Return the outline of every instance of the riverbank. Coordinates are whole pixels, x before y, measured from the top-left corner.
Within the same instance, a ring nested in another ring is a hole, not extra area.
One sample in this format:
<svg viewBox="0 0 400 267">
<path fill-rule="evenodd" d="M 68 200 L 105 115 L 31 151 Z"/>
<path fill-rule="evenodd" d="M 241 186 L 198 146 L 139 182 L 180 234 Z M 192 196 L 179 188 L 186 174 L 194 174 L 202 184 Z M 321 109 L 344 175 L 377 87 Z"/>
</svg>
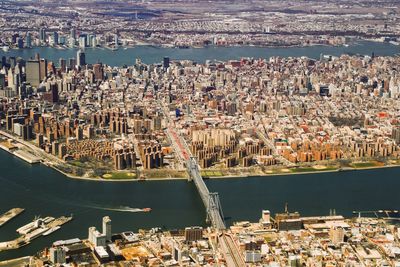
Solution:
<svg viewBox="0 0 400 267">
<path fill-rule="evenodd" d="M 356 42 L 347 45 L 333 46 L 318 44 L 312 46 L 296 47 L 271 47 L 249 46 L 232 46 L 228 47 L 220 46 L 212 46 L 201 48 L 192 48 L 184 49 L 141 45 L 133 47 L 122 48 L 115 51 L 103 48 L 91 48 L 86 49 L 86 62 L 92 64 L 99 62 L 111 66 L 121 66 L 126 65 L 130 66 L 135 64 L 135 58 L 140 58 L 144 64 L 151 64 L 161 62 L 164 57 L 168 57 L 172 60 L 191 60 L 200 63 L 210 60 L 224 61 L 235 60 L 246 57 L 267 59 L 274 56 L 285 57 L 294 57 L 303 56 L 311 58 L 319 58 L 321 54 L 327 55 L 338 56 L 345 54 L 350 54 L 371 55 L 372 51 L 376 56 L 392 56 L 399 53 L 399 46 L 388 43 L 384 43 L 373 41 L 366 41 L 357 39 Z M 27 49 L 11 49 L 7 52 L 0 52 L 0 54 L 28 59 L 38 54 L 49 61 L 58 62 L 59 58 L 71 58 L 76 56 L 77 48 L 64 49 L 60 49 L 48 47 L 35 47 Z"/>
<path fill-rule="evenodd" d="M 305 175 L 325 173 L 346 172 L 389 168 L 400 168 L 400 164 L 392 164 L 388 165 L 376 166 L 354 167 L 332 168 L 329 167 L 325 168 L 318 168 L 311 170 L 305 170 L 311 167 L 302 167 L 295 169 L 291 169 L 295 171 L 293 171 L 284 166 L 281 168 L 276 168 L 275 171 L 277 172 L 247 172 L 243 171 L 239 174 L 227 175 L 222 174 L 213 176 L 206 176 L 202 175 L 204 179 L 231 179 L 255 177 L 272 177 L 277 176 L 300 175 Z M 53 166 L 53 168 L 66 176 L 70 178 L 77 179 L 93 181 L 106 182 L 134 182 L 157 181 L 188 180 L 188 176 L 184 177 L 174 177 L 169 175 L 167 170 L 162 170 L 166 177 L 147 177 L 143 179 L 139 179 L 135 178 L 131 179 L 115 179 L 95 178 L 74 176 L 63 172 L 59 170 Z M 205 169 L 207 170 L 202 170 L 202 172 L 220 172 L 220 170 Z M 371 162 L 363 162 L 366 164 L 371 164 Z M 176 170 L 172 171 L 176 173 Z M 181 172 L 185 172 L 183 169 Z"/>
<path fill-rule="evenodd" d="M 303 175 L 317 174 L 326 173 L 331 173 L 356 171 L 371 170 L 377 169 L 394 168 L 400 168 L 400 164 L 392 164 L 394 165 L 376 166 L 366 167 L 354 168 L 350 167 L 346 168 L 341 168 L 325 170 L 302 171 L 300 172 L 285 172 L 267 173 L 269 172 L 263 173 L 246 173 L 239 175 L 231 175 L 211 176 L 204 178 L 206 179 L 227 179 L 257 177 L 269 177 L 280 176 Z"/>
<path fill-rule="evenodd" d="M 136 170 L 130 171 L 113 171 L 105 174 L 100 177 L 91 177 L 88 175 L 89 171 L 80 176 L 62 170 L 62 166 L 66 169 L 75 167 L 66 162 L 62 161 L 54 156 L 46 153 L 39 148 L 15 136 L 0 130 L 0 135 L 17 142 L 19 146 L 25 146 L 25 151 L 20 148 L 16 151 L 1 144 L 0 148 L 30 164 L 39 162 L 46 166 L 51 168 L 62 174 L 68 178 L 81 180 L 103 182 L 132 182 L 155 181 L 188 180 L 188 175 L 185 170 L 171 170 L 167 169 L 143 170 L 139 174 Z M 341 166 L 336 163 L 335 165 L 324 165 L 302 166 L 291 168 L 284 166 L 264 170 L 262 167 L 252 167 L 245 169 L 234 168 L 228 169 L 202 169 L 201 173 L 204 179 L 224 179 L 254 177 L 283 176 L 301 174 L 308 174 L 363 170 L 400 167 L 400 160 L 391 161 L 387 166 L 382 162 L 374 160 L 366 161 L 352 161 L 345 166 Z M 34 157 L 34 162 L 30 159 Z M 16 153 L 18 150 L 21 153 Z"/>
</svg>

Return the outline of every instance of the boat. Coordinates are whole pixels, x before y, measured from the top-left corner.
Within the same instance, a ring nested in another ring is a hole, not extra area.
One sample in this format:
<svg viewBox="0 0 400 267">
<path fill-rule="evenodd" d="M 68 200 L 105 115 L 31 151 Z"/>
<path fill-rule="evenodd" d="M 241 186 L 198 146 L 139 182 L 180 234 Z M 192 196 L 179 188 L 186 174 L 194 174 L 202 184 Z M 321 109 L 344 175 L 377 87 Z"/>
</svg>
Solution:
<svg viewBox="0 0 400 267">
<path fill-rule="evenodd" d="M 2 49 L 4 52 L 8 52 L 9 51 L 9 47 L 7 46 L 3 46 Z"/>
<path fill-rule="evenodd" d="M 33 221 L 23 226 L 22 226 L 15 231 L 19 233 L 20 234 L 25 234 L 37 228 L 37 226 L 36 226 L 42 219 L 38 217 L 35 217 Z"/>
<path fill-rule="evenodd" d="M 25 240 L 29 242 L 30 241 L 31 241 L 36 238 L 42 235 L 50 229 L 46 227 L 42 228 L 40 227 L 36 229 L 30 233 L 25 236 Z"/>
<path fill-rule="evenodd" d="M 47 224 L 55 220 L 55 218 L 53 217 L 45 217 L 43 220 L 44 223 Z"/>
<path fill-rule="evenodd" d="M 49 235 L 54 232 L 61 228 L 61 226 L 56 226 L 52 228 L 51 228 L 45 232 L 44 231 L 43 236 L 45 236 Z"/>
<path fill-rule="evenodd" d="M 149 212 L 153 210 L 150 208 L 142 208 L 143 213 L 144 212 Z"/>
</svg>

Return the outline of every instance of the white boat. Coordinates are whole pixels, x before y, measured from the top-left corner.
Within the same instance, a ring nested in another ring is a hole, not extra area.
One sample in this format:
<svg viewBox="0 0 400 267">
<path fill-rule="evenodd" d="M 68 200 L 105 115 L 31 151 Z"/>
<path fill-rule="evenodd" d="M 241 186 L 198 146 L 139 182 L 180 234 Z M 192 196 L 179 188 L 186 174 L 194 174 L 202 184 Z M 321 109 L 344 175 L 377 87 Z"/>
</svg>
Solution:
<svg viewBox="0 0 400 267">
<path fill-rule="evenodd" d="M 47 224 L 55 220 L 55 218 L 53 217 L 45 217 L 43 220 L 44 223 Z"/>
<path fill-rule="evenodd" d="M 44 235 L 42 234 L 50 229 L 46 227 L 43 228 L 39 228 L 33 231 L 25 236 L 25 240 L 29 242 L 30 241 L 41 235 Z"/>
<path fill-rule="evenodd" d="M 60 226 L 56 226 L 52 228 L 51 228 L 45 232 L 44 231 L 43 236 L 46 236 L 56 231 L 62 227 Z"/>
<path fill-rule="evenodd" d="M 2 49 L 4 52 L 8 52 L 9 51 L 9 47 L 7 46 L 3 46 Z"/>
<path fill-rule="evenodd" d="M 39 227 L 35 226 L 43 219 L 36 217 L 35 218 L 32 222 L 31 222 L 21 227 L 16 230 L 19 234 L 25 234 Z"/>
</svg>

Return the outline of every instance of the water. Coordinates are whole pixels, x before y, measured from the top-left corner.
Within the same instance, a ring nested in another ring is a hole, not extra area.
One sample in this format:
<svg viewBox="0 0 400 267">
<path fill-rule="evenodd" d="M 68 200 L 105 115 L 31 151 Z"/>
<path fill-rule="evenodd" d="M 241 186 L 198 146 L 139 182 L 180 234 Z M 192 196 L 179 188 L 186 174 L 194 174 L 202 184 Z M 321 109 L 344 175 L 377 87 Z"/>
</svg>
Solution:
<svg viewBox="0 0 400 267">
<path fill-rule="evenodd" d="M 74 220 L 49 236 L 36 239 L 29 245 L 20 249 L 0 253 L 0 260 L 33 254 L 57 240 L 77 237 L 86 239 L 88 226 L 101 227 L 101 218 L 106 215 L 112 216 L 113 232 L 155 227 L 178 228 L 190 225 L 204 225 L 205 213 L 204 207 L 193 183 L 182 181 L 126 182 L 98 182 L 70 179 L 47 167 L 40 165 L 30 165 L 0 149 L 0 213 L 14 207 L 22 207 L 26 209 L 24 213 L 0 228 L 0 242 L 15 238 L 17 228 L 31 221 L 36 215 L 49 216 L 74 215 Z M 350 216 L 354 210 L 400 209 L 400 198 L 395 197 L 398 193 L 400 168 L 388 168 L 384 169 L 352 172 L 310 174 L 232 179 L 206 180 L 210 190 L 220 192 L 222 205 L 228 224 L 240 220 L 258 220 L 262 209 L 270 209 L 272 213 L 281 211 L 287 201 L 291 210 L 296 210 L 305 215 L 315 215 L 328 214 L 330 208 L 335 208 L 338 214 Z M 321 46 L 302 48 L 215 47 L 196 49 L 181 49 L 146 47 L 139 47 L 115 51 L 96 49 L 87 49 L 87 62 L 92 63 L 99 61 L 111 65 L 133 64 L 135 58 L 140 58 L 146 63 L 160 62 L 163 56 L 168 56 L 173 59 L 189 59 L 202 62 L 208 59 L 228 60 L 243 57 L 267 58 L 271 56 L 305 56 L 316 58 L 321 54 L 339 55 L 344 53 L 359 54 L 393 55 L 399 52 L 399 47 L 385 43 L 362 42 L 348 47 L 333 47 Z M 18 56 L 27 59 L 37 53 L 50 60 L 57 61 L 61 57 L 65 58 L 74 57 L 76 50 L 61 50 L 46 48 L 36 48 L 21 50 L 12 50 L 7 53 L 1 52 L 0 56 Z M 131 212 L 148 206 L 154 210 L 149 213 Z"/>
<path fill-rule="evenodd" d="M 29 245 L 20 249 L 0 253 L 0 260 L 32 254 L 58 240 L 77 237 L 86 239 L 88 226 L 101 227 L 101 218 L 106 215 L 111 216 L 114 233 L 129 230 L 135 231 L 140 228 L 163 227 L 169 229 L 179 228 L 190 225 L 204 225 L 205 211 L 194 184 L 186 181 L 118 182 L 99 182 L 70 179 L 55 171 L 42 165 L 30 165 L 0 149 L 0 213 L 14 207 L 22 207 L 27 210 L 18 217 L 0 228 L 0 241 L 16 238 L 16 229 L 32 220 L 35 215 L 48 216 L 74 215 L 74 220 L 49 236 L 36 239 Z M 283 211 L 284 203 L 288 201 L 290 210 L 296 210 L 305 215 L 327 215 L 332 207 L 340 214 L 351 216 L 353 210 L 400 209 L 400 198 L 394 197 L 398 194 L 400 167 L 373 170 L 279 176 L 206 180 L 210 190 L 219 192 L 225 216 L 229 225 L 234 221 L 245 220 L 255 221 L 259 219 L 262 209 L 270 209 L 272 213 Z M 153 209 L 150 213 L 130 212 L 134 209 L 148 207 Z M 129 207 L 126 212 L 119 210 L 123 207 Z"/>
<path fill-rule="evenodd" d="M 162 48 L 147 46 L 141 46 L 114 51 L 102 48 L 90 49 L 86 49 L 86 59 L 88 63 L 92 63 L 101 62 L 112 66 L 133 65 L 136 58 L 141 58 L 145 64 L 160 62 L 165 55 L 175 60 L 187 59 L 202 63 L 206 60 L 222 60 L 239 59 L 242 57 L 267 58 L 274 56 L 288 57 L 291 56 L 306 56 L 312 58 L 319 58 L 321 53 L 338 56 L 342 54 L 355 54 L 370 55 L 374 52 L 377 55 L 388 56 L 396 54 L 400 52 L 400 47 L 388 43 L 384 43 L 361 41 L 362 42 L 352 44 L 348 47 L 340 46 L 336 47 L 330 46 L 297 47 L 285 48 L 242 47 L 217 47 L 195 48 L 184 49 L 172 48 Z M 58 63 L 59 58 L 63 58 L 68 59 L 76 56 L 77 49 L 70 49 L 62 50 L 53 48 L 41 47 L 37 47 L 32 49 L 12 50 L 6 53 L 1 50 L 0 55 L 20 57 L 28 59 L 39 53 L 41 57 Z"/>
</svg>

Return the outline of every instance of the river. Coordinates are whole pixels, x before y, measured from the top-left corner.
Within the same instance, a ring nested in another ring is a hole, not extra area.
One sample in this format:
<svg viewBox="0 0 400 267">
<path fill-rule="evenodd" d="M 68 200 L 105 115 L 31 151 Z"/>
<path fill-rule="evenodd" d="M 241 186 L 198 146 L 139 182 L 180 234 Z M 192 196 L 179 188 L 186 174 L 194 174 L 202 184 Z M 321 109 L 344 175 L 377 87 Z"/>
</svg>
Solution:
<svg viewBox="0 0 400 267">
<path fill-rule="evenodd" d="M 33 219 L 35 215 L 48 216 L 74 215 L 74 220 L 64 226 L 58 231 L 46 237 L 40 237 L 27 246 L 19 249 L 0 253 L 0 260 L 32 254 L 58 240 L 76 237 L 86 238 L 88 227 L 93 226 L 101 227 L 101 218 L 107 214 L 112 218 L 113 233 L 129 230 L 135 231 L 140 228 L 162 227 L 172 229 L 192 225 L 205 225 L 205 211 L 194 184 L 183 180 L 135 182 L 100 182 L 67 178 L 54 170 L 43 165 L 31 165 L 0 149 L 0 213 L 14 207 L 22 207 L 26 209 L 24 213 L 0 228 L 0 241 L 12 239 L 17 235 L 15 230 Z M 327 215 L 330 208 L 335 208 L 338 214 L 350 216 L 353 210 L 396 209 L 400 208 L 400 199 L 396 197 L 400 183 L 400 168 L 386 168 L 372 170 L 262 177 L 235 178 L 208 180 L 206 182 L 210 190 L 219 192 L 225 217 L 228 224 L 240 220 L 258 220 L 262 209 L 270 209 L 272 213 L 283 211 L 284 203 L 288 201 L 290 210 L 295 210 L 304 215 Z M 135 208 L 151 207 L 152 211 L 148 213 L 112 211 L 124 206 Z"/>
<path fill-rule="evenodd" d="M 396 54 L 400 52 L 400 47 L 387 43 L 362 41 L 346 46 L 319 46 L 278 48 L 258 47 L 214 47 L 182 49 L 176 48 L 163 48 L 148 46 L 140 46 L 125 49 L 121 48 L 116 51 L 102 48 L 86 49 L 86 59 L 87 63 L 92 63 L 101 62 L 112 66 L 133 65 L 136 58 L 140 58 L 145 64 L 160 62 L 165 55 L 176 60 L 187 59 L 202 63 L 208 60 L 222 60 L 239 59 L 242 57 L 267 58 L 274 56 L 288 57 L 303 56 L 318 59 L 321 54 L 325 54 L 338 56 L 342 54 L 355 54 L 370 55 L 374 52 L 377 55 L 387 56 Z M 1 50 L 0 55 L 20 57 L 26 59 L 33 57 L 38 52 L 42 58 L 45 58 L 58 64 L 59 58 L 63 58 L 68 59 L 76 56 L 77 49 L 60 49 L 44 47 L 36 47 L 31 49 L 13 49 L 6 53 Z"/>
<path fill-rule="evenodd" d="M 0 228 L 0 242 L 15 238 L 17 228 L 31 221 L 36 215 L 49 216 L 74 215 L 74 220 L 49 236 L 36 239 L 29 245 L 17 250 L 0 252 L 0 260 L 33 254 L 57 240 L 77 237 L 86 238 L 88 227 L 92 226 L 101 227 L 101 218 L 107 214 L 112 218 L 113 232 L 118 232 L 159 226 L 169 229 L 193 225 L 205 225 L 205 211 L 194 184 L 186 181 L 116 182 L 100 182 L 70 179 L 55 171 L 42 165 L 30 165 L 0 149 L 0 213 L 14 207 L 21 207 L 27 209 L 24 213 Z M 270 209 L 272 213 L 283 211 L 284 203 L 288 201 L 290 210 L 296 210 L 305 215 L 326 215 L 332 207 L 340 214 L 350 216 L 353 210 L 400 209 L 400 198 L 396 198 L 400 184 L 400 168 L 386 168 L 373 170 L 279 176 L 206 180 L 209 190 L 219 192 L 225 217 L 228 224 L 240 220 L 258 220 L 262 209 Z M 208 59 L 224 60 L 245 57 L 267 58 L 272 55 L 281 56 L 306 56 L 316 58 L 321 54 L 339 55 L 343 53 L 360 54 L 393 55 L 399 52 L 399 47 L 385 43 L 362 42 L 348 47 L 337 47 L 319 46 L 303 48 L 214 47 L 199 49 L 174 49 L 147 47 L 139 47 L 115 51 L 96 49 L 87 49 L 87 61 L 91 63 L 99 61 L 111 65 L 133 64 L 135 58 L 140 57 L 145 63 L 160 62 L 163 56 L 168 56 L 174 59 L 190 59 L 202 62 Z M 38 52 L 43 57 L 56 61 L 61 57 L 68 58 L 74 56 L 75 50 L 61 50 L 46 48 L 36 48 L 23 50 L 12 50 L 7 53 L 2 52 L 0 55 L 19 56 L 26 59 Z M 141 208 L 149 207 L 153 209 L 151 213 L 140 213 L 113 211 L 122 207 Z"/>
</svg>

